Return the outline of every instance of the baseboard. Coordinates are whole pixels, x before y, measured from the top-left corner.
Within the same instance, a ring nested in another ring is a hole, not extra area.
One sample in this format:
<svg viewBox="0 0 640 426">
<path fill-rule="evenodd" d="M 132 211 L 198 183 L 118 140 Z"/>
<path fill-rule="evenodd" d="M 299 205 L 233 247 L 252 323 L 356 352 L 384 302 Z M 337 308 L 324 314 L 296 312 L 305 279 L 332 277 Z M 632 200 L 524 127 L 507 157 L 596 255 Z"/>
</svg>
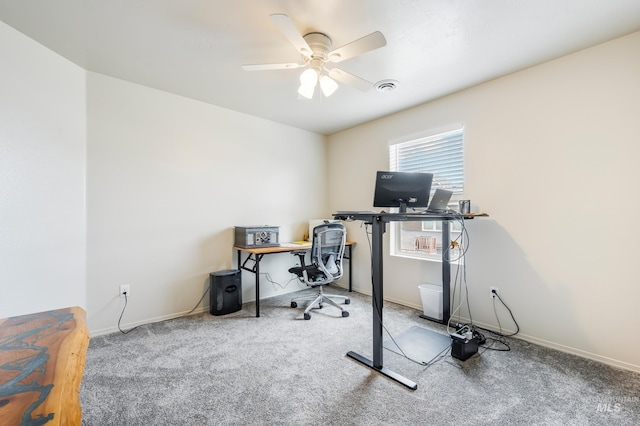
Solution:
<svg viewBox="0 0 640 426">
<path fill-rule="evenodd" d="M 138 326 L 169 320 L 185 316 L 193 315 L 209 311 L 209 306 L 203 306 L 191 311 L 186 311 L 170 314 L 135 322 L 120 325 L 121 329 L 126 331 Z M 91 337 L 95 337 L 115 333 L 120 331 L 117 325 L 116 326 L 95 330 L 90 330 Z"/>
<path fill-rule="evenodd" d="M 595 361 L 609 365 L 618 368 L 635 372 L 640 372 L 640 366 L 603 356 L 579 349 L 525 334 L 521 332 L 511 338 L 521 340 L 541 346 Z M 474 324 L 480 327 L 507 335 L 514 333 L 514 330 L 504 328 L 501 330 L 495 325 L 474 321 Z M 456 317 L 454 320 L 461 323 L 465 323 L 469 322 L 469 318 Z"/>
<path fill-rule="evenodd" d="M 186 311 L 160 316 L 126 324 L 121 324 L 120 328 L 125 331 L 141 325 L 164 321 L 177 318 L 184 316 L 193 315 L 205 312 L 209 312 L 209 306 L 201 306 L 192 311 Z M 94 330 L 90 330 L 91 336 L 95 337 L 115 333 L 120 331 L 117 326 Z M 295 288 L 279 293 L 261 297 L 261 301 L 271 298 L 299 291 L 309 287 L 305 287 Z M 243 305 L 246 303 L 251 303 L 255 302 L 255 297 L 243 300 Z M 349 289 L 340 285 L 339 287 Z"/>
<path fill-rule="evenodd" d="M 640 366 L 628 363 L 579 349 L 557 343 L 536 337 L 521 333 L 519 333 L 512 338 L 515 338 L 526 341 L 534 344 L 563 352 L 609 365 L 618 368 L 636 372 L 640 372 Z M 498 328 L 492 325 L 475 321 L 474 323 L 479 326 L 496 332 L 500 332 Z M 514 330 L 503 329 L 502 334 L 510 334 L 516 331 Z M 468 319 L 460 318 L 459 322 L 468 322 Z"/>
</svg>

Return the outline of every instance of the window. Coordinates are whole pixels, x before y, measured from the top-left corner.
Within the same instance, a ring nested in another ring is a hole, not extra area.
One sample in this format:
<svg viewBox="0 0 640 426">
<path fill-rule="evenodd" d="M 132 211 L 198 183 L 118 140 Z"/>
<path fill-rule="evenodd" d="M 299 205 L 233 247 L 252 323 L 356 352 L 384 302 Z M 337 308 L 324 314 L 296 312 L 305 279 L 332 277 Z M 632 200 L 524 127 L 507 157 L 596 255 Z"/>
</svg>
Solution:
<svg viewBox="0 0 640 426">
<path fill-rule="evenodd" d="M 438 188 L 448 189 L 457 194 L 463 194 L 463 133 L 461 128 L 456 130 L 427 137 L 390 145 L 389 150 L 391 171 L 424 172 L 434 173 L 432 188 L 432 193 Z"/>
<path fill-rule="evenodd" d="M 431 191 L 431 196 L 437 187 L 452 191 L 456 195 L 462 195 L 464 187 L 463 158 L 463 127 L 458 125 L 455 129 L 394 143 L 389 146 L 390 171 L 428 172 L 434 175 Z M 391 229 L 391 255 L 430 260 L 440 260 L 442 251 L 441 236 L 441 221 L 412 222 L 393 222 Z M 456 240 L 461 230 L 460 225 L 450 221 L 451 241 Z M 452 254 L 451 258 L 458 258 Z"/>
</svg>

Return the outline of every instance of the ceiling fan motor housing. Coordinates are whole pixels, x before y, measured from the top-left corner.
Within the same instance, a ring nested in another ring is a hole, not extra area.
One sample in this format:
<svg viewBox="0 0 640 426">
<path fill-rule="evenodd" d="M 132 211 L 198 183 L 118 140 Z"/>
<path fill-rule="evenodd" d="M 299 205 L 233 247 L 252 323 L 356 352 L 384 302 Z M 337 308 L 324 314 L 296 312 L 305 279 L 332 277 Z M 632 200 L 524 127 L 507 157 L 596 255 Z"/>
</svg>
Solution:
<svg viewBox="0 0 640 426">
<path fill-rule="evenodd" d="M 303 56 L 303 59 L 308 63 L 310 67 L 318 71 L 321 70 L 325 62 L 329 59 L 328 54 L 332 45 L 331 39 L 323 33 L 314 32 L 304 35 L 304 39 L 312 50 L 311 56 Z"/>
</svg>

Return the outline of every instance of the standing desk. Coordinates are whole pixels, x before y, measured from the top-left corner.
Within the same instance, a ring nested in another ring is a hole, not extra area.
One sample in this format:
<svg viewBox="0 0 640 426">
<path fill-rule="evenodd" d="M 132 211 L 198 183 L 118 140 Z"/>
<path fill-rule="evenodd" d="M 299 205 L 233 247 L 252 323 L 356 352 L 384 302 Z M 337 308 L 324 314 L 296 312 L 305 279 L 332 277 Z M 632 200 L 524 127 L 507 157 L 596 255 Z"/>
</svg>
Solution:
<svg viewBox="0 0 640 426">
<path fill-rule="evenodd" d="M 386 230 L 386 224 L 395 221 L 442 221 L 442 271 L 443 293 L 443 320 L 437 320 L 445 325 L 450 319 L 450 264 L 447 254 L 450 243 L 450 233 L 448 222 L 453 220 L 466 219 L 472 219 L 473 215 L 460 216 L 455 214 L 395 213 L 353 212 L 338 212 L 333 215 L 336 220 L 359 220 L 372 225 L 372 277 L 373 293 L 372 297 L 373 317 L 373 361 L 352 351 L 348 352 L 348 356 L 413 390 L 417 389 L 416 383 L 388 369 L 383 366 L 383 235 Z"/>
<path fill-rule="evenodd" d="M 259 300 L 260 276 L 260 263 L 264 255 L 278 253 L 284 253 L 302 250 L 311 250 L 311 242 L 307 245 L 302 244 L 298 245 L 293 245 L 266 247 L 245 248 L 236 246 L 232 248 L 237 251 L 237 260 L 238 270 L 244 270 L 255 274 L 255 283 L 256 317 L 260 316 Z M 352 249 L 356 242 L 345 242 L 345 253 L 342 257 L 352 262 Z M 352 292 L 352 264 L 350 264 L 348 275 L 349 291 Z M 242 262 L 242 253 L 247 253 L 247 257 Z M 253 265 L 248 267 L 247 263 L 253 260 Z"/>
</svg>

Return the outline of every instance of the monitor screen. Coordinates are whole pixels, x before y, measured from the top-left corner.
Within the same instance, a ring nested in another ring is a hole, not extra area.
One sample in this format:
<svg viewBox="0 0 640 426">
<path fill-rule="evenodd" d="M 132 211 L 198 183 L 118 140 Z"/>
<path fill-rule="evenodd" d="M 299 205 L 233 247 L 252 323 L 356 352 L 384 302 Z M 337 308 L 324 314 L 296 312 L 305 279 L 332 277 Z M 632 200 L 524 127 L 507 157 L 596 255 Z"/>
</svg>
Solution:
<svg viewBox="0 0 640 426">
<path fill-rule="evenodd" d="M 401 212 L 406 212 L 406 207 L 427 207 L 429 199 L 433 175 L 429 173 L 386 171 L 377 171 L 374 196 L 374 207 L 399 207 Z"/>
</svg>

